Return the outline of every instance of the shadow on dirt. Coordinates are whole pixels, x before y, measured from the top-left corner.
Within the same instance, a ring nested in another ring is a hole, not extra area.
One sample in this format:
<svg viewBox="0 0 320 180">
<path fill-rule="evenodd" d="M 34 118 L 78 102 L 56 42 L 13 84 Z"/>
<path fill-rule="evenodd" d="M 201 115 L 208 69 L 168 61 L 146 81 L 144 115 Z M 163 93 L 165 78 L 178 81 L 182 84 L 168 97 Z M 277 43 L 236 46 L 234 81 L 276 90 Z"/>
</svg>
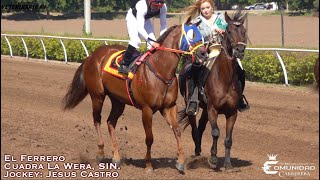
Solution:
<svg viewBox="0 0 320 180">
<path fill-rule="evenodd" d="M 212 169 L 209 165 L 207 161 L 208 159 L 207 157 L 199 156 L 191 156 L 193 157 L 186 158 L 185 166 L 186 170 L 193 169 L 203 168 L 206 169 Z M 176 160 L 171 158 L 155 158 L 153 159 L 152 160 L 152 164 L 154 168 L 155 169 L 168 168 L 177 169 L 175 168 L 176 162 Z M 145 168 L 145 161 L 146 160 L 142 159 L 123 158 L 122 160 L 121 158 L 121 164 L 124 165 L 131 165 L 140 168 Z M 231 158 L 231 160 L 232 164 L 235 169 L 242 167 L 250 166 L 252 165 L 251 161 L 242 160 L 237 158 Z M 217 158 L 219 159 L 218 168 L 213 170 L 220 172 L 224 170 L 223 164 L 224 162 L 224 157 L 222 158 Z M 105 158 L 99 162 L 103 163 L 111 163 L 113 159 L 109 158 Z"/>
<path fill-rule="evenodd" d="M 153 158 L 152 160 L 152 164 L 155 170 L 156 169 L 164 168 L 168 168 L 177 169 L 175 168 L 176 162 L 176 160 L 171 158 Z M 143 159 L 136 159 L 128 158 L 130 159 L 125 158 L 127 159 L 122 159 L 123 163 L 126 165 L 132 165 L 141 168 L 145 168 L 145 160 Z"/>
<path fill-rule="evenodd" d="M 200 168 L 211 169 L 211 168 L 208 163 L 208 157 L 200 156 L 192 156 L 188 158 L 187 158 L 185 163 L 186 169 L 196 169 Z M 231 158 L 231 162 L 234 168 L 238 168 L 252 165 L 251 161 L 243 160 L 236 158 Z M 222 171 L 222 170 L 224 166 L 224 157 L 220 157 L 219 159 L 218 157 L 218 168 L 214 170 L 218 171 Z"/>
<path fill-rule="evenodd" d="M 153 158 L 152 160 L 152 164 L 154 168 L 154 169 L 163 168 L 171 168 L 175 169 L 176 162 L 175 159 L 167 158 Z M 122 158 L 121 161 L 121 165 L 131 165 L 140 168 L 145 168 L 145 159 L 138 159 L 126 158 Z M 80 157 L 80 163 L 89 164 L 96 164 L 98 161 L 95 159 L 91 159 L 87 157 Z M 109 158 L 104 158 L 100 160 L 99 159 L 99 163 L 111 163 L 113 159 Z"/>
</svg>

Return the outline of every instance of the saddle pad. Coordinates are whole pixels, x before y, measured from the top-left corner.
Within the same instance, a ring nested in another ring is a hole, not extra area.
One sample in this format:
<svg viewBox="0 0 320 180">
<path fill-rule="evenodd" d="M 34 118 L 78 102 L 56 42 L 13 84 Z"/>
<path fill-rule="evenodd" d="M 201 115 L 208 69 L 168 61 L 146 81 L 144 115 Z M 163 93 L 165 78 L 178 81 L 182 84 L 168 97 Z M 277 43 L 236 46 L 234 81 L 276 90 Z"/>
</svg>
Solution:
<svg viewBox="0 0 320 180">
<path fill-rule="evenodd" d="M 121 65 L 119 65 L 122 59 L 123 54 L 125 51 L 126 50 L 121 50 L 112 54 L 107 61 L 106 66 L 105 64 L 104 71 L 105 71 L 110 74 L 114 76 L 118 77 L 122 79 L 128 79 L 126 78 L 132 79 L 134 75 L 132 72 L 129 72 L 128 76 L 126 76 L 118 72 L 118 67 Z"/>
</svg>

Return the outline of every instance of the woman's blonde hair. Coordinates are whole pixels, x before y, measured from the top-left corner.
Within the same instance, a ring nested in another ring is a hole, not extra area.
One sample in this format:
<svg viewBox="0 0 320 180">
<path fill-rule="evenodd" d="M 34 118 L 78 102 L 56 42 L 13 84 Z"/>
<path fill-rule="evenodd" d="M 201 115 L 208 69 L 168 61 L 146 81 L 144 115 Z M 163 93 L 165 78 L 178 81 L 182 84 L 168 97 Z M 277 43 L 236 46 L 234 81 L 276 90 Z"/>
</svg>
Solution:
<svg viewBox="0 0 320 180">
<path fill-rule="evenodd" d="M 213 9 L 214 9 L 215 5 L 213 1 L 211 0 L 197 0 L 197 1 L 193 3 L 193 4 L 189 6 L 185 9 L 186 13 L 186 18 L 187 20 L 190 16 L 193 19 L 199 16 L 200 14 L 200 10 L 201 4 L 205 3 L 206 2 L 210 3 Z"/>
</svg>

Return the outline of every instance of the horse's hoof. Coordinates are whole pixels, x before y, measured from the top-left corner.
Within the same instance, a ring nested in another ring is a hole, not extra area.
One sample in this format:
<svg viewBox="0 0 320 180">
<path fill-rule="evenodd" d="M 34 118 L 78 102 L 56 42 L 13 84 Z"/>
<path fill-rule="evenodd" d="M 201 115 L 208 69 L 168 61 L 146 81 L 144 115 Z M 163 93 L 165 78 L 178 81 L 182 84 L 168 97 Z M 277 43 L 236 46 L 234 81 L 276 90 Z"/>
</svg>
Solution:
<svg viewBox="0 0 320 180">
<path fill-rule="evenodd" d="M 224 166 L 226 170 L 230 170 L 234 168 L 233 167 L 232 165 L 228 163 L 229 164 L 225 164 Z"/>
<path fill-rule="evenodd" d="M 149 168 L 145 168 L 146 175 L 147 174 L 149 174 L 153 172 L 153 168 L 151 167 L 147 167 Z"/>
<path fill-rule="evenodd" d="M 196 148 L 195 151 L 195 156 L 200 156 L 201 150 L 200 150 Z"/>
<path fill-rule="evenodd" d="M 104 156 L 102 155 L 97 155 L 96 158 L 97 162 L 103 162 L 104 158 Z"/>
<path fill-rule="evenodd" d="M 216 169 L 218 164 L 218 158 L 216 157 L 212 157 L 208 159 L 208 163 L 211 168 Z"/>
<path fill-rule="evenodd" d="M 182 164 L 176 163 L 176 168 L 178 169 L 180 173 L 184 172 L 184 164 Z"/>
<path fill-rule="evenodd" d="M 120 167 L 121 160 L 118 160 L 112 159 L 112 163 L 116 165 L 118 167 Z"/>
</svg>

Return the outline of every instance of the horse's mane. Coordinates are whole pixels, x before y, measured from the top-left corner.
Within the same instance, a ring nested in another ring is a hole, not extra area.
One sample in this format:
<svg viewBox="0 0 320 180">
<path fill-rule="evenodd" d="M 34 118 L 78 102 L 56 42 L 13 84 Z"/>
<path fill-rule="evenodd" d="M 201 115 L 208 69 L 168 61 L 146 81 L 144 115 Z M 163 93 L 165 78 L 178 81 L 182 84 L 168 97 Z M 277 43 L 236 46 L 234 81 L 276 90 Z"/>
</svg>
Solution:
<svg viewBox="0 0 320 180">
<path fill-rule="evenodd" d="M 156 42 L 160 44 L 164 43 L 163 42 L 173 29 L 174 29 L 179 25 L 174 25 L 167 30 L 165 31 L 167 32 L 165 32 L 160 36 Z"/>
<path fill-rule="evenodd" d="M 234 22 L 240 21 L 243 17 L 247 15 L 247 12 L 244 11 L 240 9 L 237 10 L 237 11 L 233 13 L 233 15 L 231 19 L 233 20 L 231 21 L 236 21 Z"/>
</svg>

